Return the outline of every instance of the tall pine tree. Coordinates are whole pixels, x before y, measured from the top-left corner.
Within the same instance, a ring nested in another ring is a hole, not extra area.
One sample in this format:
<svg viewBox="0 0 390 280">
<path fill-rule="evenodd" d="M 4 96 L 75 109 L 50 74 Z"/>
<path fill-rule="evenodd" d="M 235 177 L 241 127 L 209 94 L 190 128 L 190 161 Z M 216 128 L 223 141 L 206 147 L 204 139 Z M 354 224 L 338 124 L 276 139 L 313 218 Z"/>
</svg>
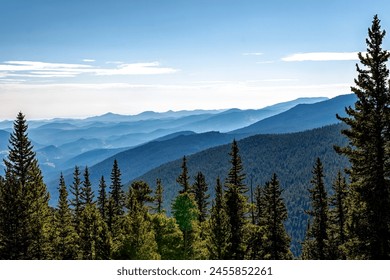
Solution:
<svg viewBox="0 0 390 280">
<path fill-rule="evenodd" d="M 198 219 L 199 222 L 202 223 L 206 220 L 208 213 L 208 208 L 209 202 L 208 200 L 210 196 L 211 195 L 207 193 L 208 189 L 208 188 L 205 177 L 202 172 L 198 172 L 196 176 L 195 177 L 195 181 L 192 187 L 191 192 L 194 196 L 198 209 L 199 212 Z"/>
<path fill-rule="evenodd" d="M 358 98 L 355 104 L 354 108 L 350 107 L 346 108 L 347 117 L 337 117 L 349 127 L 341 132 L 349 138 L 349 144 L 345 147 L 335 148 L 338 152 L 347 156 L 351 164 L 349 172 L 351 182 L 350 187 L 351 196 L 349 208 L 349 217 L 348 222 L 350 234 L 348 257 L 362 259 L 390 259 L 390 196 L 389 192 L 390 184 L 390 111 L 389 74 L 387 63 L 390 56 L 390 52 L 382 48 L 383 39 L 386 33 L 381 30 L 380 21 L 377 15 L 375 15 L 366 40 L 367 48 L 367 53 L 358 55 L 363 68 L 357 65 L 358 77 L 355 81 L 356 86 L 351 88 Z"/>
<path fill-rule="evenodd" d="M 230 160 L 231 166 L 225 185 L 226 189 L 225 196 L 225 200 L 226 212 L 228 216 L 229 226 L 229 238 L 228 243 L 229 245 L 227 259 L 243 259 L 246 251 L 245 238 L 245 227 L 247 222 L 246 217 L 248 210 L 248 203 L 245 194 L 247 192 L 247 188 L 244 183 L 245 175 L 243 172 L 243 168 L 238 146 L 236 141 L 234 140 L 232 144 L 231 151 L 228 155 L 232 156 Z"/>
</svg>

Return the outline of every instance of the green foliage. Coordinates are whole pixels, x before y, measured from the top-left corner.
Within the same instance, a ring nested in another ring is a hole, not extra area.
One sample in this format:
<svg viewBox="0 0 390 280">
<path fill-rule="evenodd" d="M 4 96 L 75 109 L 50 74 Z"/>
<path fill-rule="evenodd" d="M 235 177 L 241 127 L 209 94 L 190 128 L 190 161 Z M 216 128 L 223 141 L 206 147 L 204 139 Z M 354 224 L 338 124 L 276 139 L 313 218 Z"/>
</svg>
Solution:
<svg viewBox="0 0 390 280">
<path fill-rule="evenodd" d="M 208 207 L 209 203 L 208 200 L 210 196 L 211 195 L 206 192 L 208 191 L 208 187 L 206 182 L 205 177 L 202 173 L 203 172 L 198 172 L 196 176 L 195 177 L 195 181 L 191 189 L 191 192 L 194 196 L 195 201 L 198 208 L 199 216 L 198 214 L 198 219 L 199 223 L 201 223 L 205 222 L 208 214 Z"/>
<path fill-rule="evenodd" d="M 245 227 L 247 222 L 246 217 L 248 210 L 247 198 L 245 195 L 247 189 L 244 183 L 245 175 L 243 171 L 242 163 L 237 143 L 234 139 L 232 145 L 230 154 L 231 158 L 230 160 L 231 166 L 225 185 L 226 189 L 225 196 L 225 205 L 228 218 L 229 228 L 229 235 L 228 245 L 229 243 L 227 258 L 230 259 L 243 259 L 245 254 L 246 246 L 244 241 L 245 231 Z"/>
<path fill-rule="evenodd" d="M 94 194 L 92 190 L 92 186 L 89 177 L 89 172 L 88 167 L 85 167 L 84 175 L 84 179 L 82 185 L 82 187 L 80 193 L 80 199 L 81 209 L 83 210 L 87 205 L 94 204 Z"/>
<path fill-rule="evenodd" d="M 328 200 L 323 178 L 324 178 L 323 167 L 321 160 L 318 157 L 312 172 L 313 176 L 311 182 L 313 186 L 309 191 L 311 200 L 311 209 L 306 212 L 311 218 L 310 226 L 307 232 L 307 237 L 304 244 L 306 252 L 305 254 L 311 259 L 316 259 L 323 260 L 329 258 L 329 249 L 328 226 L 329 228 L 328 219 L 329 212 L 328 205 Z"/>
<path fill-rule="evenodd" d="M 208 220 L 209 226 L 209 235 L 207 245 L 208 250 L 210 259 L 218 260 L 222 260 L 227 258 L 227 249 L 229 245 L 229 235 L 228 237 L 229 231 L 228 216 L 227 216 L 225 208 L 224 192 L 219 178 L 217 178 L 215 189 L 215 197 L 210 213 L 210 219 Z"/>
<path fill-rule="evenodd" d="M 347 117 L 337 117 L 349 127 L 342 132 L 348 137 L 349 143 L 345 146 L 340 146 L 336 149 L 341 154 L 346 155 L 351 163 L 351 167 L 348 172 L 351 180 L 351 200 L 350 198 L 348 225 L 350 235 L 348 258 L 381 259 L 390 259 L 390 195 L 389 191 L 390 187 L 390 114 L 389 73 L 387 62 L 390 56 L 390 52 L 382 48 L 382 44 L 385 34 L 381 29 L 380 21 L 376 15 L 368 32 L 367 45 L 367 54 L 359 53 L 359 58 L 363 68 L 357 65 L 358 76 L 355 82 L 356 86 L 351 88 L 358 98 L 353 109 L 352 107 L 346 108 Z"/>
<path fill-rule="evenodd" d="M 82 209 L 81 198 L 81 180 L 80 178 L 81 174 L 78 166 L 75 166 L 73 174 L 73 183 L 70 187 L 70 191 L 73 196 L 70 201 L 70 205 L 73 212 L 73 219 L 74 227 L 79 235 L 80 223 Z"/>
<path fill-rule="evenodd" d="M 109 202 L 107 201 L 109 200 L 106 189 L 107 187 L 104 177 L 105 176 L 102 176 L 99 183 L 99 194 L 97 200 L 97 205 L 100 213 L 103 220 L 106 221 L 108 220 Z"/>
<path fill-rule="evenodd" d="M 180 193 L 184 193 L 188 192 L 190 187 L 189 178 L 186 160 L 186 157 L 184 156 L 182 161 L 182 165 L 181 166 L 182 172 L 176 180 L 176 182 L 184 189 L 180 190 Z"/>
</svg>

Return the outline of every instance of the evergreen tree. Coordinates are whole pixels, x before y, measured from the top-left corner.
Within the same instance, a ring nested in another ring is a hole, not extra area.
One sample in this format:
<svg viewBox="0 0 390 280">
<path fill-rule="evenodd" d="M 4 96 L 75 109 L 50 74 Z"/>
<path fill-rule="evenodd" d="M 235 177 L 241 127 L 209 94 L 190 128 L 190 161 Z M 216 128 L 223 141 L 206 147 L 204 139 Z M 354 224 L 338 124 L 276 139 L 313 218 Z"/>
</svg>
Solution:
<svg viewBox="0 0 390 280">
<path fill-rule="evenodd" d="M 187 163 L 186 157 L 184 155 L 182 162 L 182 167 L 181 165 L 182 172 L 176 180 L 183 189 L 179 191 L 181 192 L 179 193 L 186 193 L 189 191 L 190 187 L 189 179 L 190 179 L 188 174 Z"/>
<path fill-rule="evenodd" d="M 313 186 L 310 190 L 309 188 L 311 203 L 311 210 L 307 211 L 311 218 L 310 227 L 307 232 L 307 244 L 305 245 L 306 255 L 311 259 L 316 259 L 323 260 L 329 258 L 329 252 L 328 248 L 329 244 L 328 235 L 328 200 L 324 182 L 323 166 L 321 161 L 318 157 L 312 172 L 313 176 L 311 183 Z"/>
<path fill-rule="evenodd" d="M 191 190 L 191 193 L 193 193 L 198 209 L 199 214 L 198 216 L 198 220 L 201 224 L 202 223 L 206 220 L 208 212 L 208 204 L 209 204 L 208 200 L 211 194 L 207 194 L 208 188 L 207 184 L 206 183 L 205 177 L 202 172 L 198 172 L 196 176 L 195 177 L 195 182 Z"/>
<path fill-rule="evenodd" d="M 162 213 L 163 211 L 163 187 L 161 181 L 161 179 L 157 179 L 156 182 L 156 188 L 154 200 L 156 204 L 155 208 L 156 213 Z"/>
<path fill-rule="evenodd" d="M 215 200 L 214 198 L 210 214 L 209 225 L 210 230 L 208 243 L 207 244 L 210 259 L 217 260 L 222 260 L 227 258 L 227 249 L 229 246 L 229 237 L 228 218 L 225 209 L 225 205 L 223 189 L 219 178 L 217 178 L 215 189 Z"/>
<path fill-rule="evenodd" d="M 89 172 L 88 167 L 85 167 L 84 174 L 84 178 L 80 192 L 80 199 L 81 209 L 83 210 L 87 205 L 94 204 L 94 194 L 92 190 L 92 186 L 89 177 Z"/>
<path fill-rule="evenodd" d="M 70 187 L 70 191 L 73 196 L 71 200 L 70 201 L 70 205 L 73 212 L 73 222 L 77 233 L 79 234 L 81 214 L 82 210 L 81 197 L 81 180 L 80 178 L 81 174 L 78 166 L 75 166 L 73 174 L 73 183 Z"/>
<path fill-rule="evenodd" d="M 289 249 L 290 245 L 290 238 L 287 233 L 284 224 L 287 219 L 287 209 L 281 195 L 282 192 L 279 181 L 275 173 L 270 182 L 266 183 L 264 190 L 264 208 L 263 215 L 260 219 L 262 225 L 263 223 L 265 230 L 266 241 L 263 247 L 264 258 L 273 260 L 290 259 L 292 258 L 292 254 Z"/>
<path fill-rule="evenodd" d="M 48 235 L 50 224 L 50 210 L 48 204 L 49 196 L 40 171 L 31 142 L 28 138 L 28 126 L 24 116 L 20 111 L 14 124 L 14 130 L 10 137 L 9 144 L 9 152 L 8 157 L 3 161 L 6 167 L 5 174 L 5 180 L 2 184 L 1 192 L 0 221 L 0 239 L 2 243 L 0 246 L 1 251 L 0 256 L 3 259 L 44 259 L 49 257 L 48 242 Z"/>
<path fill-rule="evenodd" d="M 63 175 L 61 172 L 59 187 L 59 197 L 57 209 L 55 213 L 55 237 L 53 247 L 54 254 L 53 258 L 61 260 L 72 260 L 78 258 L 78 236 L 73 225 L 72 216 L 68 201 L 68 194 Z"/>
<path fill-rule="evenodd" d="M 106 190 L 107 186 L 105 181 L 104 176 L 102 176 L 99 183 L 99 195 L 97 201 L 97 205 L 103 221 L 107 221 L 108 215 L 108 199 Z"/>
<path fill-rule="evenodd" d="M 329 233 L 330 245 L 333 247 L 330 249 L 331 259 L 345 259 L 346 257 L 342 249 L 342 247 L 347 240 L 347 229 L 346 225 L 347 209 L 347 204 L 348 188 L 345 177 L 341 175 L 343 174 L 339 171 L 335 180 L 332 186 L 333 191 L 333 195 L 330 199 L 329 222 L 330 234 Z"/>
<path fill-rule="evenodd" d="M 115 236 L 114 229 L 117 223 L 119 218 L 124 214 L 125 199 L 125 195 L 123 189 L 121 181 L 121 172 L 119 168 L 117 160 L 114 160 L 113 167 L 111 173 L 111 180 L 109 196 L 109 205 L 108 220 L 108 224 L 109 230 L 113 233 L 113 237 Z"/>
<path fill-rule="evenodd" d="M 349 214 L 348 225 L 350 232 L 348 257 L 362 259 L 390 259 L 390 196 L 389 192 L 390 184 L 390 112 L 389 71 L 387 67 L 387 62 L 390 56 L 390 52 L 382 48 L 382 44 L 385 34 L 381 29 L 380 22 L 377 15 L 375 15 L 366 40 L 367 48 L 367 53 L 358 55 L 363 68 L 357 65 L 358 77 L 355 81 L 356 86 L 351 88 L 358 98 L 355 104 L 354 108 L 350 107 L 346 108 L 347 117 L 336 116 L 349 127 L 341 132 L 349 138 L 348 146 L 335 148 L 340 153 L 346 155 L 352 165 L 348 172 L 351 180 L 350 188 L 351 196 L 349 207 Z"/>
<path fill-rule="evenodd" d="M 247 197 L 245 195 L 247 189 L 244 183 L 245 175 L 243 172 L 242 162 L 239 153 L 239 149 L 236 141 L 234 140 L 232 144 L 231 151 L 229 154 L 231 158 L 230 162 L 231 166 L 225 185 L 226 189 L 225 198 L 226 212 L 228 216 L 229 226 L 229 238 L 228 242 L 229 246 L 227 259 L 243 259 L 246 251 L 245 244 L 245 236 L 246 216 L 248 209 Z"/>
<path fill-rule="evenodd" d="M 130 189 L 129 190 L 129 199 L 128 208 L 131 212 L 135 207 L 139 207 L 143 209 L 148 210 L 148 208 L 145 204 L 153 202 L 154 199 L 152 195 L 151 197 L 152 191 L 147 183 L 143 181 L 134 181 L 131 185 Z"/>
</svg>

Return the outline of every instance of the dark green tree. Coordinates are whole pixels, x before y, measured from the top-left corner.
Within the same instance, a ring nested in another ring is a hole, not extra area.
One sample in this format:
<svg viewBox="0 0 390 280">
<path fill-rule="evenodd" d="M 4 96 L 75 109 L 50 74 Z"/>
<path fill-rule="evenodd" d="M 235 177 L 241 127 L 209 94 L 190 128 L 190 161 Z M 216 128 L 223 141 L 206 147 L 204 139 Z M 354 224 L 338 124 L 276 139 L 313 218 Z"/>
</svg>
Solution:
<svg viewBox="0 0 390 280">
<path fill-rule="evenodd" d="M 125 200 L 125 196 L 121 180 L 121 172 L 119 168 L 117 160 L 114 160 L 113 167 L 111 173 L 111 180 L 109 196 L 109 205 L 108 220 L 108 224 L 109 230 L 113 233 L 115 225 L 118 221 L 119 217 L 123 216 L 124 212 Z M 115 233 L 112 235 L 115 236 Z"/>
<path fill-rule="evenodd" d="M 330 248 L 331 259 L 345 259 L 346 257 L 342 247 L 347 240 L 347 222 L 346 224 L 347 212 L 348 186 L 345 178 L 340 171 L 339 171 L 335 180 L 332 186 L 333 194 L 330 199 L 329 220 L 329 226 L 330 230 L 329 232 L 330 246 L 333 248 Z"/>
<path fill-rule="evenodd" d="M 109 200 L 106 189 L 107 187 L 104 177 L 105 176 L 102 176 L 99 182 L 99 194 L 97 200 L 97 205 L 102 218 L 105 221 L 107 221 L 108 215 L 108 210 L 109 204 L 108 200 Z"/>
<path fill-rule="evenodd" d="M 352 166 L 348 171 L 351 181 L 350 185 L 351 199 L 350 199 L 348 224 L 350 236 L 347 246 L 349 248 L 348 257 L 356 259 L 390 259 L 390 196 L 389 192 L 390 184 L 390 128 L 390 110 L 389 71 L 386 66 L 390 56 L 390 52 L 382 48 L 383 39 L 386 33 L 381 30 L 380 21 L 377 15 L 375 15 L 366 40 L 367 52 L 358 54 L 362 68 L 357 64 L 358 77 L 355 81 L 355 86 L 351 88 L 358 98 L 355 104 L 354 108 L 350 107 L 346 108 L 347 117 L 336 116 L 349 127 L 341 132 L 348 137 L 349 143 L 346 147 L 335 147 L 338 152 L 347 156 Z"/>
<path fill-rule="evenodd" d="M 290 238 L 287 233 L 284 224 L 287 219 L 287 209 L 282 197 L 282 192 L 279 181 L 276 174 L 274 173 L 270 182 L 265 185 L 264 192 L 264 209 L 262 217 L 260 217 L 260 225 L 264 226 L 265 237 L 266 241 L 262 247 L 264 258 L 273 260 L 292 259 L 292 254 L 290 251 Z"/>
<path fill-rule="evenodd" d="M 87 166 L 86 165 L 84 172 L 84 178 L 80 192 L 80 199 L 81 209 L 83 210 L 86 206 L 91 204 L 95 204 L 94 198 L 94 194 L 92 190 L 92 186 L 89 177 L 89 170 Z"/>
<path fill-rule="evenodd" d="M 80 170 L 78 166 L 75 166 L 73 174 L 73 182 L 71 186 L 70 187 L 70 191 L 72 195 L 72 197 L 70 201 L 70 205 L 73 212 L 73 222 L 77 233 L 79 234 L 81 214 L 82 210 L 81 197 L 81 188 L 82 183 L 80 177 L 81 175 Z"/>
<path fill-rule="evenodd" d="M 226 213 L 225 206 L 224 194 L 222 185 L 218 177 L 216 181 L 215 192 L 215 197 L 213 201 L 211 211 L 210 210 L 209 227 L 210 231 L 207 244 L 207 248 L 209 253 L 209 258 L 215 260 L 222 260 L 227 258 L 227 249 L 229 246 L 229 227 L 228 217 Z"/>
<path fill-rule="evenodd" d="M 243 168 L 238 146 L 236 141 L 234 140 L 232 144 L 231 151 L 229 154 L 231 158 L 230 160 L 231 166 L 225 185 L 226 189 L 225 196 L 225 200 L 226 212 L 228 216 L 229 226 L 230 233 L 228 234 L 229 238 L 228 242 L 229 246 L 227 259 L 243 259 L 246 251 L 245 236 L 246 234 L 245 229 L 247 221 L 246 217 L 248 210 L 248 204 L 246 195 L 247 189 L 244 183 L 245 175 L 243 172 Z"/>
<path fill-rule="evenodd" d="M 206 219 L 208 214 L 208 208 L 209 202 L 208 200 L 210 196 L 211 195 L 206 192 L 208 191 L 208 187 L 206 182 L 205 177 L 202 172 L 198 172 L 196 176 L 195 177 L 195 181 L 191 189 L 191 193 L 193 193 L 198 209 L 199 214 L 198 216 L 198 220 L 201 224 L 202 223 L 207 220 Z"/>
<path fill-rule="evenodd" d="M 310 226 L 306 233 L 307 237 L 304 245 L 306 252 L 306 256 L 312 259 L 316 259 L 320 260 L 329 259 L 329 249 L 328 251 L 329 243 L 328 232 L 329 226 L 328 217 L 329 213 L 327 193 L 325 188 L 324 179 L 323 166 L 320 158 L 317 158 L 315 165 L 312 172 L 313 176 L 311 183 L 313 187 L 309 189 L 311 205 L 311 209 L 307 213 L 311 218 Z"/>
<path fill-rule="evenodd" d="M 182 186 L 182 190 L 180 190 L 180 193 L 184 193 L 188 192 L 190 188 L 190 184 L 189 180 L 190 178 L 188 174 L 187 161 L 186 157 L 184 155 L 182 162 L 182 167 L 181 165 L 182 172 L 176 180 L 179 185 Z"/>
<path fill-rule="evenodd" d="M 156 189 L 154 199 L 156 205 L 155 205 L 154 209 L 156 212 L 157 213 L 161 213 L 164 211 L 163 208 L 163 192 L 164 190 L 161 181 L 161 179 L 157 179 L 156 182 Z"/>
<path fill-rule="evenodd" d="M 41 174 L 33 147 L 27 133 L 28 127 L 24 116 L 20 111 L 14 124 L 14 129 L 10 137 L 9 144 L 9 153 L 4 162 L 6 168 L 5 173 L 5 179 L 2 185 L 1 191 L 0 220 L 0 239 L 2 244 L 0 244 L 0 257 L 3 259 L 45 259 L 49 257 L 49 244 L 48 234 L 50 227 L 50 221 L 51 213 L 48 204 L 49 196 Z"/>
<path fill-rule="evenodd" d="M 69 260 L 78 259 L 78 254 L 79 250 L 78 245 L 78 236 L 75 230 L 72 219 L 72 215 L 68 200 L 68 194 L 63 175 L 61 172 L 59 187 L 59 197 L 57 209 L 55 213 L 55 237 L 53 247 L 53 258 L 61 260 Z"/>
</svg>

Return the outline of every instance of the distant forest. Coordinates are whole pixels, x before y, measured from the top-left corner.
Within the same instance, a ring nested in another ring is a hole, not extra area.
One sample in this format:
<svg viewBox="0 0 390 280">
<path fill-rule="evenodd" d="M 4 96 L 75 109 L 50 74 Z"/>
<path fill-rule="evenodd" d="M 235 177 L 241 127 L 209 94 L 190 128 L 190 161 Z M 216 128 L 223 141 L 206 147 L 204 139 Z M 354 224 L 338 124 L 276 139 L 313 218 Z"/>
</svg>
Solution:
<svg viewBox="0 0 390 280">
<path fill-rule="evenodd" d="M 359 53 L 360 64 L 357 68 L 358 76 L 352 89 L 357 98 L 355 106 L 346 108 L 346 117 L 337 116 L 343 125 L 323 128 L 322 133 L 341 133 L 334 145 L 335 157 L 328 159 L 310 153 L 300 160 L 312 162 L 311 178 L 304 179 L 310 187 L 305 189 L 305 184 L 298 178 L 299 172 L 290 175 L 290 183 L 302 183 L 295 190 L 299 195 L 290 194 L 285 202 L 284 188 L 280 181 L 278 171 L 289 170 L 288 165 L 294 165 L 294 170 L 299 170 L 299 163 L 267 155 L 266 159 L 280 161 L 282 168 L 269 174 L 269 180 L 262 185 L 252 186 L 248 181 L 238 142 L 234 140 L 224 155 L 229 164 L 223 175 L 221 170 L 206 172 L 215 176 L 206 179 L 204 168 L 217 168 L 206 166 L 200 167 L 191 181 L 187 156 L 182 157 L 180 171 L 175 176 L 179 189 L 170 193 L 171 201 L 165 201 L 163 180 L 164 174 L 153 179 L 156 184 L 152 187 L 144 180 L 135 180 L 128 186 L 122 182 L 120 166 L 114 159 L 110 178 L 101 177 L 97 194 L 93 192 L 88 168 L 74 167 L 73 179 L 69 187 L 61 173 L 58 184 L 58 199 L 56 207 L 49 206 L 50 195 L 44 181 L 33 146 L 28 136 L 28 124 L 22 112 L 18 113 L 9 142 L 9 152 L 5 162 L 5 175 L 0 177 L 0 259 L 11 260 L 23 259 L 32 260 L 51 259 L 55 260 L 162 259 L 263 260 L 308 259 L 318 260 L 337 259 L 390 259 L 390 104 L 389 71 L 386 66 L 390 53 L 382 48 L 382 42 L 386 32 L 381 29 L 379 18 L 375 15 L 367 37 L 367 53 Z M 245 140 L 252 153 L 251 161 L 263 157 L 255 147 L 258 143 L 251 137 Z M 331 182 L 325 178 L 324 161 L 338 167 Z M 291 232 L 303 225 L 305 229 L 301 243 L 292 240 Z M 292 207 L 295 199 L 307 199 L 306 209 Z M 288 222 L 289 210 L 294 208 L 296 220 Z M 274 136 L 269 135 L 267 139 L 271 155 L 271 144 Z M 288 146 L 292 149 L 298 145 L 306 145 L 304 141 Z M 311 140 L 322 136 L 313 131 Z M 257 176 L 252 169 L 249 176 Z"/>
</svg>

